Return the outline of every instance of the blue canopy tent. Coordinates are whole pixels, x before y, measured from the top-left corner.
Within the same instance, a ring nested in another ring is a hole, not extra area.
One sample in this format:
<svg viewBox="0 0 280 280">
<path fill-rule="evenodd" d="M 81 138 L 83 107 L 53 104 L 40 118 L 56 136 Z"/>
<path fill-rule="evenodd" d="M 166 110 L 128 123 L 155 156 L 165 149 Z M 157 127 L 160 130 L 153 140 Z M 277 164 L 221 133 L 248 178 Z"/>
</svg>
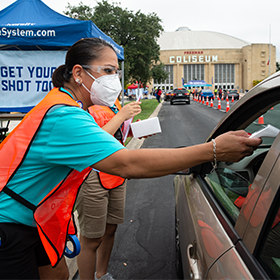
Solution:
<svg viewBox="0 0 280 280">
<path fill-rule="evenodd" d="M 83 21 L 70 18 L 56 12 L 50 8 L 40 0 L 17 0 L 17 1 L 0 11 L 0 112 L 27 112 L 41 100 L 49 90 L 51 86 L 51 75 L 56 67 L 64 63 L 66 51 L 72 44 L 82 38 L 97 37 L 103 39 L 112 45 L 115 50 L 120 61 L 124 61 L 124 52 L 122 47 L 117 44 L 108 36 L 104 33 L 91 21 Z"/>
<path fill-rule="evenodd" d="M 205 87 L 212 86 L 212 84 L 208 84 L 203 80 L 191 80 L 186 84 L 184 84 L 184 87 Z"/>
</svg>

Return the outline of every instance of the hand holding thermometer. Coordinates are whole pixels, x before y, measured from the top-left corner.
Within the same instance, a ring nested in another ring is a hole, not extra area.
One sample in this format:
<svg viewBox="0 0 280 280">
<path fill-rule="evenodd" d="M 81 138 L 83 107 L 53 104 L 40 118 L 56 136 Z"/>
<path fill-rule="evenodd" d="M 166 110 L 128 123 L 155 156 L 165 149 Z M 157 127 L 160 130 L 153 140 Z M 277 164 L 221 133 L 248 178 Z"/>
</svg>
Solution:
<svg viewBox="0 0 280 280">
<path fill-rule="evenodd" d="M 275 138 L 278 134 L 280 131 L 279 129 L 269 124 L 270 125 L 268 125 L 264 128 L 260 130 L 253 133 L 249 138 L 255 138 L 268 137 Z"/>
</svg>

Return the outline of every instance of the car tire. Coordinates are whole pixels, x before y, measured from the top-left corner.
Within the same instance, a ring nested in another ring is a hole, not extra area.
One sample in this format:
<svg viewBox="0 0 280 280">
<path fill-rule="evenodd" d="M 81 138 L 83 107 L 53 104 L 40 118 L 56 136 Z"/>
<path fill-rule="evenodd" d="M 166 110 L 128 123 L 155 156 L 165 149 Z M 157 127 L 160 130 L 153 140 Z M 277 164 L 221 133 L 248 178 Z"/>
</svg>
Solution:
<svg viewBox="0 0 280 280">
<path fill-rule="evenodd" d="M 183 274 L 183 270 L 181 254 L 180 245 L 179 235 L 178 228 L 178 221 L 175 213 L 175 247 L 176 253 L 175 266 L 177 274 L 178 279 L 184 279 Z"/>
<path fill-rule="evenodd" d="M 190 103 L 190 101 L 188 101 L 185 103 L 189 105 Z"/>
<path fill-rule="evenodd" d="M 170 101 L 170 105 L 173 105 L 173 101 L 171 99 Z"/>
</svg>

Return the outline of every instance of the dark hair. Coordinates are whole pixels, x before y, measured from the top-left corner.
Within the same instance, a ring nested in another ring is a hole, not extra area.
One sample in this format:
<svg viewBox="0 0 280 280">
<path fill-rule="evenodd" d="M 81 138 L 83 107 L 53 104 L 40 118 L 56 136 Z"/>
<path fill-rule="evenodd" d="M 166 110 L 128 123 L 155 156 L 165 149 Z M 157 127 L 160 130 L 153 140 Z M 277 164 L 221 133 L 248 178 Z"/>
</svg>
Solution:
<svg viewBox="0 0 280 280">
<path fill-rule="evenodd" d="M 72 74 L 72 69 L 76 64 L 85 65 L 89 65 L 92 61 L 96 60 L 101 53 L 105 47 L 109 47 L 115 51 L 113 47 L 108 43 L 102 39 L 98 38 L 86 38 L 78 41 L 71 46 L 67 52 L 65 62 L 65 64 L 58 67 L 54 72 L 52 76 L 52 82 L 55 87 L 63 87 L 65 82 L 69 82 Z"/>
</svg>

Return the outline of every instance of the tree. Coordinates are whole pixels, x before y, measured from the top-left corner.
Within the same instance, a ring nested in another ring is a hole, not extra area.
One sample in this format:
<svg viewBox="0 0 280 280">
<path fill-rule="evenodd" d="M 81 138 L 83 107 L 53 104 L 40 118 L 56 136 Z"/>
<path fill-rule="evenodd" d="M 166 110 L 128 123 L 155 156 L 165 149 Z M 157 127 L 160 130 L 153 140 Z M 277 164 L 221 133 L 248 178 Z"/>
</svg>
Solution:
<svg viewBox="0 0 280 280">
<path fill-rule="evenodd" d="M 276 62 L 276 72 L 280 70 L 280 66 L 279 62 Z"/>
<path fill-rule="evenodd" d="M 160 64 L 157 64 L 153 66 L 151 70 L 153 79 L 156 81 L 158 82 L 156 83 L 161 83 L 168 78 L 169 74 L 170 73 L 167 73 L 164 69 L 164 65 L 161 61 Z"/>
<path fill-rule="evenodd" d="M 102 0 L 93 8 L 88 7 L 80 2 L 78 6 L 72 6 L 68 3 L 67 9 L 64 13 L 73 18 L 85 20 L 92 20 L 96 25 L 100 29 L 107 35 L 111 37 L 115 42 L 124 48 L 125 63 L 125 81 L 128 82 L 140 81 L 144 84 L 153 77 L 153 65 L 160 61 L 160 48 L 157 43 L 157 39 L 163 30 L 161 23 L 161 19 L 154 13 L 150 13 L 147 15 L 143 14 L 140 10 L 135 13 L 126 9 L 123 9 L 116 3 L 109 4 L 107 0 Z"/>
</svg>

